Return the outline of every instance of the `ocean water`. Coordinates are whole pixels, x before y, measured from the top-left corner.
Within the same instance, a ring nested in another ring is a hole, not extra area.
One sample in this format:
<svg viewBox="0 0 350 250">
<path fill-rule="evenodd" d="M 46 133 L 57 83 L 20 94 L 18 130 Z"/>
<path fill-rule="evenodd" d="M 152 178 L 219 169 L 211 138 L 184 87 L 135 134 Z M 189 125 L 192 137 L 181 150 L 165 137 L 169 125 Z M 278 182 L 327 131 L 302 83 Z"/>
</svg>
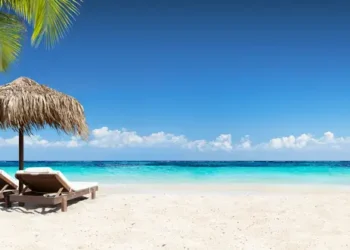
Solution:
<svg viewBox="0 0 350 250">
<path fill-rule="evenodd" d="M 274 183 L 335 184 L 350 185 L 350 162 L 290 162 L 254 161 L 250 162 L 246 161 L 242 162 L 236 161 L 232 162 L 186 161 L 126 161 L 82 162 L 69 162 L 51 161 L 49 162 L 25 162 L 25 167 L 50 167 L 63 173 L 72 181 L 96 181 L 107 184 L 146 183 L 252 183 Z M 13 176 L 18 168 L 18 162 L 6 162 L 0 162 L 0 168 Z"/>
</svg>

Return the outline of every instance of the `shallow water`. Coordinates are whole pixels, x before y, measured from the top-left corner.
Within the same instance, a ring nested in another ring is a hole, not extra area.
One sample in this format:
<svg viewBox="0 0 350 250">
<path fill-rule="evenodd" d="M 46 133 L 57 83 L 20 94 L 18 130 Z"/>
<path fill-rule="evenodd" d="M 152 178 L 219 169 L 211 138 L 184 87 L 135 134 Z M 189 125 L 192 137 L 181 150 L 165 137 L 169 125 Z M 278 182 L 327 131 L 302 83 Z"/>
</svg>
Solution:
<svg viewBox="0 0 350 250">
<path fill-rule="evenodd" d="M 192 161 L 188 162 L 180 161 L 116 161 L 94 162 L 67 162 L 51 161 L 49 162 L 25 162 L 25 167 L 50 167 L 63 173 L 70 179 L 74 181 L 96 181 L 107 184 L 134 183 L 191 183 L 195 182 L 212 183 L 286 183 L 290 184 L 294 183 L 343 184 L 350 184 L 350 162 L 264 162 L 260 161 L 250 162 L 217 162 L 202 161 L 198 162 Z M 4 170 L 11 175 L 15 174 L 18 164 L 17 162 L 0 162 L 0 169 Z"/>
</svg>

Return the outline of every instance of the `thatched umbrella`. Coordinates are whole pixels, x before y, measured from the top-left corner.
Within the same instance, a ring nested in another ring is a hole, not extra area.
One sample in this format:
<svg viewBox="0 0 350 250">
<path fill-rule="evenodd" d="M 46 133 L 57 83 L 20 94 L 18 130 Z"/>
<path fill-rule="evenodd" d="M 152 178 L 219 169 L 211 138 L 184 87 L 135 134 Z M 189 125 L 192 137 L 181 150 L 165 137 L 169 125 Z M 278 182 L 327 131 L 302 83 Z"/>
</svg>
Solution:
<svg viewBox="0 0 350 250">
<path fill-rule="evenodd" d="M 33 80 L 25 77 L 21 77 L 6 85 L 0 86 L 0 129 L 11 129 L 19 133 L 19 170 L 23 170 L 24 162 L 24 134 L 32 135 L 33 130 L 41 129 L 48 126 L 60 131 L 60 130 L 68 134 L 78 135 L 87 140 L 88 130 L 82 105 L 74 98 L 43 85 L 39 84 Z M 22 183 L 19 184 L 20 191 L 23 187 Z"/>
</svg>

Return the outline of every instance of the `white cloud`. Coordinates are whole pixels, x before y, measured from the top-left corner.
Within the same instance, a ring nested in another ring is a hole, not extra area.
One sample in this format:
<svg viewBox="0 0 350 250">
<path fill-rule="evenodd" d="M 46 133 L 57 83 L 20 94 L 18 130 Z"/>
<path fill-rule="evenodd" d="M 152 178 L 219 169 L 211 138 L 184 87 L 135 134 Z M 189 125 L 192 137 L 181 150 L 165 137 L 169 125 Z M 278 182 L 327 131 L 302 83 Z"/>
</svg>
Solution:
<svg viewBox="0 0 350 250">
<path fill-rule="evenodd" d="M 178 144 L 180 145 L 187 142 L 187 139 L 183 136 L 176 136 L 172 134 L 162 132 L 154 133 L 146 136 L 142 136 L 138 135 L 136 131 L 118 130 L 109 130 L 108 127 L 101 127 L 103 128 L 93 130 L 92 133 L 93 139 L 89 143 L 90 147 L 91 146 L 106 148 L 120 148 L 125 147 L 146 146 L 150 146 L 159 145 L 166 146 L 174 144 Z"/>
<path fill-rule="evenodd" d="M 316 142 L 318 140 L 316 140 L 309 134 L 303 134 L 297 137 L 291 135 L 287 137 L 275 138 L 271 139 L 267 146 L 270 148 L 277 149 L 286 148 L 295 149 L 299 149 L 304 148 L 309 145 Z"/>
<path fill-rule="evenodd" d="M 190 140 L 183 141 L 182 147 L 184 148 L 201 151 L 230 151 L 233 149 L 231 137 L 231 134 L 221 134 L 214 140 L 213 141 L 199 140 L 190 141 Z"/>
<path fill-rule="evenodd" d="M 41 146 L 45 146 L 49 144 L 49 142 L 48 141 L 43 139 L 39 136 L 24 136 L 24 141 L 25 145 L 32 146 L 38 145 Z M 0 146 L 10 146 L 12 145 L 17 146 L 18 144 L 19 137 L 18 136 L 14 136 L 14 137 L 7 139 L 0 138 Z"/>
<path fill-rule="evenodd" d="M 28 147 L 58 147 L 71 148 L 84 147 L 107 148 L 126 148 L 145 147 L 154 148 L 165 147 L 191 150 L 203 152 L 214 151 L 221 151 L 225 152 L 240 151 L 244 150 L 248 151 L 281 150 L 315 150 L 324 148 L 329 149 L 334 149 L 338 150 L 350 148 L 350 137 L 336 137 L 333 132 L 327 131 L 321 137 L 316 137 L 309 133 L 305 133 L 297 136 L 293 135 L 273 138 L 266 142 L 253 144 L 248 134 L 233 144 L 232 134 L 221 134 L 213 140 L 206 140 L 202 139 L 196 140 L 192 140 L 183 135 L 178 135 L 162 132 L 152 133 L 148 135 L 140 135 L 135 131 L 129 131 L 125 129 L 117 130 L 112 130 L 106 127 L 92 130 L 91 137 L 89 142 L 85 142 L 76 137 L 72 137 L 68 140 L 51 141 L 44 139 L 37 135 L 33 136 L 25 136 L 25 145 Z M 11 138 L 0 138 L 0 147 L 11 146 L 18 146 L 18 135 Z"/>
<path fill-rule="evenodd" d="M 250 137 L 251 136 L 247 135 L 243 137 L 242 137 L 239 144 L 237 145 L 237 149 L 240 149 L 247 150 L 252 148 L 252 140 L 251 142 Z"/>
<path fill-rule="evenodd" d="M 213 141 L 209 143 L 210 147 L 214 150 L 219 150 L 230 151 L 233 149 L 232 145 L 231 134 L 222 134 L 219 136 Z"/>
<path fill-rule="evenodd" d="M 266 149 L 295 149 L 299 150 L 304 149 L 317 149 L 324 148 L 345 149 L 347 145 L 350 145 L 350 137 L 337 137 L 331 132 L 329 131 L 324 133 L 322 137 L 316 137 L 310 134 L 302 134 L 298 136 L 291 135 L 287 137 L 272 138 L 267 144 L 260 144 Z"/>
<path fill-rule="evenodd" d="M 70 138 L 72 139 L 68 141 L 53 141 L 51 142 L 47 140 L 41 138 L 41 137 L 37 135 L 33 135 L 31 136 L 24 136 L 24 142 L 25 146 L 30 147 L 67 147 L 69 148 L 74 147 L 78 147 L 83 144 L 79 141 L 79 139 L 75 137 Z M 0 138 L 0 147 L 11 146 L 18 146 L 19 137 L 18 136 L 14 136 L 14 137 L 6 139 L 2 138 Z"/>
<path fill-rule="evenodd" d="M 332 132 L 328 131 L 329 132 L 325 132 L 324 135 L 324 139 L 327 141 L 333 141 L 334 139 L 334 134 Z"/>
<path fill-rule="evenodd" d="M 161 132 L 153 133 L 149 135 L 142 136 L 137 134 L 137 132 L 133 131 L 128 131 L 124 129 L 120 130 L 111 130 L 106 127 L 101 127 L 103 128 L 93 130 L 92 133 L 93 139 L 89 143 L 90 146 L 105 148 L 112 148 L 135 147 L 164 147 L 177 146 L 183 148 L 199 150 L 199 151 L 212 150 L 214 151 L 219 150 L 229 151 L 232 150 L 231 134 L 223 134 L 219 136 L 213 141 L 199 140 L 191 141 L 183 135 L 176 135 L 169 133 Z"/>
</svg>

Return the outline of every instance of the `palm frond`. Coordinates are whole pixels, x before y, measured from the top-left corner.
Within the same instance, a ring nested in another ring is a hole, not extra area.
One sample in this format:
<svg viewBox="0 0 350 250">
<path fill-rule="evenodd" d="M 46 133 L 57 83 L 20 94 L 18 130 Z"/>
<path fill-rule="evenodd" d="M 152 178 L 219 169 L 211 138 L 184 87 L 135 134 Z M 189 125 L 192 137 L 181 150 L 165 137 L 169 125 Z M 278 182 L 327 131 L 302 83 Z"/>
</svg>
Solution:
<svg viewBox="0 0 350 250">
<path fill-rule="evenodd" d="M 2 72 L 7 70 L 10 64 L 14 62 L 17 58 L 19 54 L 21 49 L 21 45 L 23 34 L 25 31 L 25 25 L 20 21 L 16 15 L 5 13 L 0 13 L 0 71 Z"/>
<path fill-rule="evenodd" d="M 79 2 L 76 0 L 31 0 L 34 1 L 32 6 L 30 7 L 35 15 L 33 15 L 33 22 L 34 30 L 31 39 L 32 43 L 36 48 L 40 43 L 44 39 L 46 46 L 50 48 L 54 46 L 61 38 L 63 38 L 70 27 L 75 16 L 79 15 Z"/>
<path fill-rule="evenodd" d="M 52 48 L 66 33 L 70 27 L 75 16 L 79 15 L 79 8 L 81 0 L 0 0 L 0 9 L 3 13 L 0 12 L 0 72 L 5 71 L 8 67 L 18 56 L 21 49 L 21 43 L 23 35 L 25 31 L 25 25 L 21 22 L 19 18 L 23 19 L 31 26 L 33 26 L 33 32 L 31 38 L 32 45 L 36 47 L 40 45 L 43 40 L 48 48 Z"/>
<path fill-rule="evenodd" d="M 30 22 L 33 20 L 33 15 L 32 2 L 36 0 L 0 0 L 0 8 L 6 9 L 12 11 L 19 16 L 25 19 L 25 21 Z"/>
<path fill-rule="evenodd" d="M 74 19 L 79 13 L 79 8 L 81 0 L 0 0 L 0 7 L 7 7 L 21 17 L 25 19 L 29 24 L 33 26 L 33 32 L 31 38 L 32 46 L 38 47 L 44 39 L 46 46 L 50 48 L 54 46 L 60 39 L 64 37 L 71 25 Z"/>
</svg>

